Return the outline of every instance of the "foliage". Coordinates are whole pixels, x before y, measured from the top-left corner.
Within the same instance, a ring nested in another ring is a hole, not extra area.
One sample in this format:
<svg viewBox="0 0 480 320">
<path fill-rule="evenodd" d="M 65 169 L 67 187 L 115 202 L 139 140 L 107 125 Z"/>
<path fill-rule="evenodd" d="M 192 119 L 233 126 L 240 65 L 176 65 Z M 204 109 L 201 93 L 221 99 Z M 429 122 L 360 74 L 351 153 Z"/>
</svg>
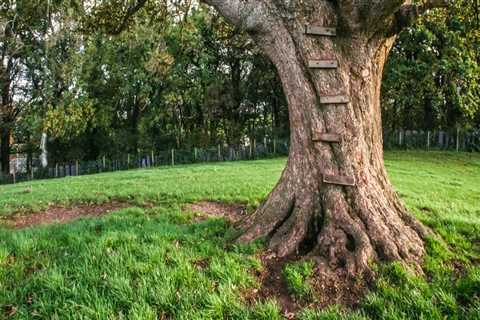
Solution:
<svg viewBox="0 0 480 320">
<path fill-rule="evenodd" d="M 73 136 L 85 131 L 87 123 L 93 119 L 93 112 L 91 104 L 83 104 L 79 107 L 74 103 L 83 103 L 80 99 L 75 99 L 70 106 L 58 106 L 55 108 L 49 107 L 45 115 L 44 126 L 44 130 L 51 134 L 54 137 Z"/>
<path fill-rule="evenodd" d="M 66 127 L 51 133 L 49 148 L 54 150 L 49 154 L 53 159 L 62 160 L 62 154 L 72 153 L 72 145 L 84 148 L 73 152 L 81 158 L 95 159 L 102 155 L 131 154 L 160 149 L 215 145 L 221 143 L 237 143 L 260 136 L 286 134 L 287 128 L 286 104 L 281 94 L 281 87 L 273 68 L 257 51 L 249 38 L 228 26 L 223 20 L 209 9 L 196 6 L 186 1 L 158 11 L 144 10 L 129 18 L 128 31 L 114 36 L 88 28 L 89 33 L 82 37 L 80 50 L 68 53 L 69 61 L 59 62 L 67 70 L 71 70 L 67 77 L 69 90 L 77 93 L 76 114 L 88 113 L 91 117 L 84 118 L 82 124 L 72 124 L 71 112 L 64 112 L 62 105 L 73 103 L 66 92 L 52 104 L 57 110 L 54 116 L 66 116 L 57 123 L 83 129 L 72 134 Z M 106 9 L 101 6 L 88 13 L 82 27 L 106 13 Z M 53 127 L 46 122 L 46 129 Z M 114 17 L 110 21 L 119 20 Z"/>
<path fill-rule="evenodd" d="M 436 10 L 420 19 L 417 24 L 401 34 L 393 50 L 386 68 L 385 77 L 383 85 L 383 98 L 382 102 L 385 117 L 384 126 L 389 129 L 436 129 L 467 128 L 479 126 L 478 117 L 480 109 L 480 35 L 479 31 L 480 19 L 475 1 L 463 0 L 455 2 L 455 6 L 448 10 Z"/>
</svg>

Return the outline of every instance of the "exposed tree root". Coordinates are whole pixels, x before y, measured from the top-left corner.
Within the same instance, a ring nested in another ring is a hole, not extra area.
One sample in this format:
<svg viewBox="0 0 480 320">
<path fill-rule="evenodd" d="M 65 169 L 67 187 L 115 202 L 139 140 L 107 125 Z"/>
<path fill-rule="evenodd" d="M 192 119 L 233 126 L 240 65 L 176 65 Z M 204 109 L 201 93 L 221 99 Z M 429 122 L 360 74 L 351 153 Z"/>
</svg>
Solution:
<svg viewBox="0 0 480 320">
<path fill-rule="evenodd" d="M 259 238 L 268 236 L 281 225 L 290 215 L 294 208 L 295 200 L 293 194 L 289 192 L 288 185 L 287 183 L 283 183 L 283 179 L 281 179 L 268 198 L 256 212 L 246 219 L 242 224 L 242 228 L 246 230 L 240 237 L 238 240 L 241 242 L 248 242 Z"/>
<path fill-rule="evenodd" d="M 343 187 L 333 186 L 325 186 L 316 193 L 308 192 L 300 193 L 302 187 L 290 184 L 289 180 L 281 180 L 268 199 L 244 224 L 244 232 L 238 240 L 243 242 L 265 237 L 269 240 L 268 249 L 274 252 L 280 258 L 292 255 L 299 255 L 318 262 L 318 272 L 328 278 L 339 278 L 331 274 L 337 274 L 340 270 L 350 277 L 364 276 L 368 278 L 372 277 L 372 264 L 376 262 L 401 261 L 406 267 L 419 271 L 424 253 L 423 240 L 428 231 L 398 204 L 392 205 L 387 197 L 382 198 L 380 194 L 366 197 L 362 189 L 350 196 Z"/>
</svg>

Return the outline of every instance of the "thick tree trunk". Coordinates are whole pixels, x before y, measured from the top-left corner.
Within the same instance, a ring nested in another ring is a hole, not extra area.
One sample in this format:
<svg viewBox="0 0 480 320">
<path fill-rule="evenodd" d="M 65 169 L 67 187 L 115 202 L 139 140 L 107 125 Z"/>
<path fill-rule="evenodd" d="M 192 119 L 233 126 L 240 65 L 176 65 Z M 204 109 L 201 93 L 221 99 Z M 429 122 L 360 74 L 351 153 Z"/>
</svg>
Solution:
<svg viewBox="0 0 480 320">
<path fill-rule="evenodd" d="M 424 99 L 424 111 L 423 124 L 424 122 L 423 128 L 426 130 L 433 130 L 435 126 L 434 114 L 433 105 L 433 99 L 431 94 L 427 94 Z"/>
<path fill-rule="evenodd" d="M 249 241 L 261 237 L 269 238 L 269 247 L 282 257 L 295 253 L 315 257 L 328 271 L 344 267 L 351 275 L 369 271 L 371 261 L 389 261 L 398 260 L 418 267 L 424 253 L 422 237 L 426 235 L 425 229 L 406 212 L 388 180 L 384 165 L 381 124 L 380 91 L 384 63 L 394 39 L 385 38 L 351 37 L 345 34 L 333 38 L 306 35 L 302 26 L 313 23 L 307 19 L 298 20 L 292 25 L 282 22 L 277 23 L 271 37 L 258 38 L 257 42 L 273 61 L 280 75 L 289 106 L 291 134 L 291 147 L 287 165 L 279 182 L 268 198 L 247 223 L 245 233 L 240 237 L 240 241 Z M 337 60 L 339 68 L 327 69 L 313 69 L 309 67 L 309 60 Z M 321 97 L 339 95 L 346 96 L 350 102 L 341 104 L 324 104 Z M 340 142 L 319 141 L 315 137 L 323 133 L 335 134 L 342 138 Z M 317 25 L 324 26 L 334 25 L 336 21 L 321 18 L 313 22 Z M 348 177 L 347 186 L 337 184 L 327 181 L 339 177 Z"/>
<path fill-rule="evenodd" d="M 141 116 L 141 112 L 139 102 L 137 97 L 134 97 L 132 103 L 132 108 L 130 114 L 129 124 L 130 138 L 130 147 L 129 145 L 130 152 L 137 156 L 139 151 L 139 139 L 138 126 Z"/>
<path fill-rule="evenodd" d="M 256 1 L 244 0 L 204 0 L 223 14 L 230 22 L 247 30 L 277 68 L 289 106 L 291 146 L 287 165 L 279 182 L 262 206 L 245 222 L 244 232 L 238 240 L 247 242 L 265 236 L 269 241 L 269 247 L 281 257 L 296 253 L 315 258 L 324 272 L 342 270 L 351 276 L 371 273 L 371 262 L 396 261 L 419 268 L 424 252 L 423 238 L 428 231 L 406 211 L 389 182 L 384 165 L 381 124 L 380 91 L 383 68 L 396 34 L 423 12 L 433 7 L 446 5 L 445 0 L 429 0 L 418 6 L 407 0 L 334 1 L 308 0 L 297 1 L 269 0 Z M 317 27 L 336 27 L 336 35 L 316 35 L 306 32 L 306 25 Z M 312 68 L 311 60 L 334 60 L 333 64 Z M 329 96 L 345 96 L 348 102 L 339 101 L 329 104 Z"/>
</svg>

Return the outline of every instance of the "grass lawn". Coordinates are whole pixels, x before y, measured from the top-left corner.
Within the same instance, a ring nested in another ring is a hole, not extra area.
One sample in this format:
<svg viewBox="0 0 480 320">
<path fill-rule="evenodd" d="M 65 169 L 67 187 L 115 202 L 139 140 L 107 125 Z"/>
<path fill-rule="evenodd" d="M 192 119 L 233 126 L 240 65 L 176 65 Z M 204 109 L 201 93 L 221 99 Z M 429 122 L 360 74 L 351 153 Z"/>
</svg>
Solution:
<svg viewBox="0 0 480 320">
<path fill-rule="evenodd" d="M 194 214 L 181 211 L 184 204 L 206 199 L 234 203 L 245 203 L 253 210 L 274 186 L 285 163 L 285 158 L 259 161 L 193 165 L 147 170 L 137 170 L 19 184 L 0 187 L 0 217 L 7 218 L 14 213 L 39 211 L 55 204 L 102 203 L 113 199 L 129 202 L 133 206 L 101 218 L 83 219 L 63 225 L 59 224 L 16 230 L 0 227 L 0 319 L 284 319 L 279 307 L 273 300 L 252 303 L 246 301 L 245 294 L 260 286 L 254 275 L 263 268 L 258 256 L 262 245 L 236 246 L 228 242 L 229 226 L 222 218 L 194 221 Z M 306 308 L 296 316 L 303 319 L 480 319 L 480 154 L 426 152 L 388 152 L 386 156 L 387 168 L 392 181 L 411 211 L 444 239 L 427 240 L 428 255 L 424 264 L 425 277 L 413 276 L 395 264 L 379 267 L 379 279 L 356 310 L 348 310 L 335 306 L 322 311 Z M 299 299 L 316 299 L 309 285 L 312 265 L 304 262 L 287 266 L 284 273 L 292 293 Z"/>
</svg>

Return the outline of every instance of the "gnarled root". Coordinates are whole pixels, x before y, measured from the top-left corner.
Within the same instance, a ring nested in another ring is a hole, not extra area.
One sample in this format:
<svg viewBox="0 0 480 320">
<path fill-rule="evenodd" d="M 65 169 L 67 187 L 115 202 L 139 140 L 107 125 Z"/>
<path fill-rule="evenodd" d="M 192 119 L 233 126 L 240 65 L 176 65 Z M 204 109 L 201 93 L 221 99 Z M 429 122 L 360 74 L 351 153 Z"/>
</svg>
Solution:
<svg viewBox="0 0 480 320">
<path fill-rule="evenodd" d="M 244 224 L 244 231 L 238 240 L 243 242 L 265 237 L 269 239 L 269 249 L 275 252 L 279 258 L 295 254 L 317 261 L 319 272 L 337 272 L 341 269 L 350 277 L 371 276 L 372 263 L 379 262 L 400 261 L 406 266 L 421 272 L 421 261 L 424 254 L 423 238 L 428 233 L 423 226 L 402 209 L 395 198 L 390 199 L 388 193 L 384 193 L 380 190 L 369 190 L 367 194 L 361 187 L 349 192 L 345 187 L 325 185 L 317 185 L 315 189 L 311 185 L 299 186 L 290 180 L 283 178 L 262 206 Z"/>
</svg>

